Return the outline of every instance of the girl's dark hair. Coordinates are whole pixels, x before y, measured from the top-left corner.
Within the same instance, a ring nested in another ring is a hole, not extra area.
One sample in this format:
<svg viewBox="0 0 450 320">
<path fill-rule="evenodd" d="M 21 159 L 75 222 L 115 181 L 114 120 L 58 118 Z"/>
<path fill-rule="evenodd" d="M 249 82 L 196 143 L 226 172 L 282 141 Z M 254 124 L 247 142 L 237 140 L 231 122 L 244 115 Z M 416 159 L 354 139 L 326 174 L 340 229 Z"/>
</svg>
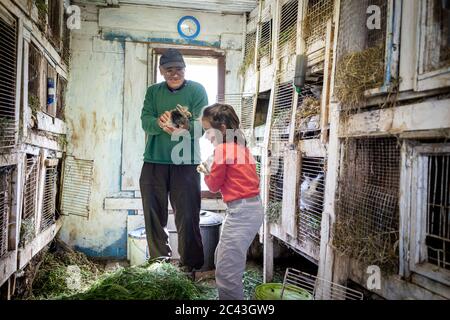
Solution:
<svg viewBox="0 0 450 320">
<path fill-rule="evenodd" d="M 208 120 L 210 123 L 212 128 L 221 131 L 224 124 L 227 130 L 233 130 L 234 143 L 240 144 L 246 146 L 247 144 L 245 137 L 243 133 L 240 128 L 240 121 L 233 107 L 229 105 L 225 104 L 216 103 L 204 109 L 202 118 Z M 223 137 L 223 143 L 227 143 L 227 133 Z"/>
</svg>

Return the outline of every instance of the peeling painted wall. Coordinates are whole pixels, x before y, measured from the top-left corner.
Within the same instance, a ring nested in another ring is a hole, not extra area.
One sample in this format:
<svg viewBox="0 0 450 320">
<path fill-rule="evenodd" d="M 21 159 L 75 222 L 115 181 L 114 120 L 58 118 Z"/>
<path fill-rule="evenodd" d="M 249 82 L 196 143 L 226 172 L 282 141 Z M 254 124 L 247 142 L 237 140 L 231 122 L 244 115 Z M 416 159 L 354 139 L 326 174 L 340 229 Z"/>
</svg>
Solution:
<svg viewBox="0 0 450 320">
<path fill-rule="evenodd" d="M 128 130 L 122 125 L 131 126 L 130 121 L 124 121 L 125 41 L 147 42 L 157 39 L 164 39 L 164 43 L 187 43 L 176 34 L 176 23 L 183 15 L 194 15 L 198 17 L 203 26 L 202 32 L 197 40 L 187 44 L 206 46 L 223 50 L 226 54 L 226 93 L 239 93 L 240 84 L 238 71 L 241 59 L 242 31 L 244 20 L 243 15 L 225 15 L 210 13 L 203 13 L 172 9 L 159 9 L 135 6 L 122 6 L 118 8 L 100 8 L 90 6 L 81 6 L 82 18 L 81 29 L 72 32 L 72 42 L 71 63 L 67 95 L 67 106 L 65 114 L 68 126 L 68 154 L 80 159 L 94 160 L 94 172 L 89 219 L 72 216 L 65 217 L 60 237 L 69 244 L 91 256 L 107 258 L 125 258 L 127 243 L 127 220 L 128 210 L 104 210 L 104 198 L 134 198 L 135 191 L 122 191 L 122 179 L 127 178 L 122 176 L 122 157 L 124 138 L 122 133 Z M 136 160 L 136 166 L 141 167 L 143 151 L 138 143 L 133 151 L 127 144 L 127 154 Z M 134 126 L 140 126 L 140 120 L 137 116 Z M 138 105 L 139 113 L 142 106 Z M 141 170 L 135 170 L 134 175 Z"/>
</svg>

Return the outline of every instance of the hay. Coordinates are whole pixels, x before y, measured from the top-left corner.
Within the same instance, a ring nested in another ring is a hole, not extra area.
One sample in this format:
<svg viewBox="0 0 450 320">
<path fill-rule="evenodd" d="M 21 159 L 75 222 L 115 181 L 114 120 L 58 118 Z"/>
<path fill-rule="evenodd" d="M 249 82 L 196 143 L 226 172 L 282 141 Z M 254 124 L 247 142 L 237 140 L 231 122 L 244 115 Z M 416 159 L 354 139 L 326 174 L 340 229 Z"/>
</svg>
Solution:
<svg viewBox="0 0 450 320">
<path fill-rule="evenodd" d="M 37 115 L 37 112 L 41 110 L 40 99 L 36 96 L 30 94 L 28 100 L 28 104 L 29 106 L 32 111 L 32 115 L 35 116 Z"/>
<path fill-rule="evenodd" d="M 54 252 L 49 252 L 44 256 L 42 264 L 39 269 L 33 284 L 33 294 L 32 298 L 37 299 L 56 299 L 82 291 L 89 287 L 96 279 L 101 272 L 97 265 L 89 260 L 84 254 L 74 251 L 57 240 L 58 249 Z M 77 289 L 73 289 L 68 286 L 68 279 L 71 276 L 68 266 L 77 266 L 80 270 L 80 287 Z"/>
<path fill-rule="evenodd" d="M 364 100 L 364 91 L 379 87 L 384 84 L 385 64 L 384 60 L 385 52 L 383 44 L 378 46 L 369 48 L 363 51 L 351 53 L 344 56 L 338 63 L 336 72 L 335 91 L 335 95 L 345 108 L 351 109 L 359 107 Z"/>
<path fill-rule="evenodd" d="M 34 239 L 35 235 L 35 221 L 34 217 L 33 217 L 26 219 L 21 222 L 20 238 L 19 247 L 23 247 Z"/>
<path fill-rule="evenodd" d="M 333 247 L 343 255 L 353 258 L 367 266 L 374 265 L 378 265 L 386 272 L 390 273 L 397 272 L 398 268 L 398 231 L 369 234 L 365 234 L 361 225 L 354 217 L 350 219 L 337 219 L 333 228 Z"/>
<path fill-rule="evenodd" d="M 297 124 L 301 123 L 302 119 L 311 117 L 320 113 L 321 101 L 313 97 L 305 97 L 303 101 L 301 106 L 298 108 L 296 116 L 296 120 Z"/>
<path fill-rule="evenodd" d="M 266 212 L 267 220 L 269 223 L 273 223 L 275 224 L 279 222 L 282 212 L 282 202 L 280 201 L 274 202 L 272 201 L 268 204 Z"/>
<path fill-rule="evenodd" d="M 34 282 L 31 299 L 94 300 L 200 300 L 213 299 L 217 297 L 216 288 L 200 283 L 195 283 L 176 267 L 169 263 L 160 263 L 146 264 L 136 267 L 120 268 L 112 272 L 105 272 L 103 268 L 89 260 L 84 254 L 75 251 L 60 243 L 59 248 L 54 252 L 45 255 Z M 81 278 L 78 287 L 74 288 L 68 284 L 71 276 L 68 269 L 69 266 L 79 267 Z"/>
</svg>

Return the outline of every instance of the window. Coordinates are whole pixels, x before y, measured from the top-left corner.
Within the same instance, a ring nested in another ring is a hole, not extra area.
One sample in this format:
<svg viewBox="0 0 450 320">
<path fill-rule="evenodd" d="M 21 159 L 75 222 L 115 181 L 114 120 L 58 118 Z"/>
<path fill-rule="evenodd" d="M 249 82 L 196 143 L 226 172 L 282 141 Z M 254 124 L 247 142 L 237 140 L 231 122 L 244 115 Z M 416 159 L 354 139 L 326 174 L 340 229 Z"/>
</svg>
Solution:
<svg viewBox="0 0 450 320">
<path fill-rule="evenodd" d="M 449 29 L 450 19 L 450 4 L 448 1 L 436 0 L 426 0 L 421 2 L 419 21 L 420 47 L 419 54 L 418 90 L 425 90 L 437 88 L 450 85 L 450 33 Z"/>
<path fill-rule="evenodd" d="M 409 242 L 409 247 L 405 248 L 409 251 L 409 271 L 416 273 L 450 286 L 450 164 L 450 144 L 425 144 L 416 146 L 408 146 L 406 155 L 411 159 L 405 166 L 407 168 L 404 176 L 410 179 L 409 187 L 405 191 L 406 203 L 410 204 L 410 219 L 404 218 L 403 231 L 406 235 L 402 238 L 408 239 L 404 246 Z M 410 235 L 407 230 L 411 230 Z"/>
</svg>

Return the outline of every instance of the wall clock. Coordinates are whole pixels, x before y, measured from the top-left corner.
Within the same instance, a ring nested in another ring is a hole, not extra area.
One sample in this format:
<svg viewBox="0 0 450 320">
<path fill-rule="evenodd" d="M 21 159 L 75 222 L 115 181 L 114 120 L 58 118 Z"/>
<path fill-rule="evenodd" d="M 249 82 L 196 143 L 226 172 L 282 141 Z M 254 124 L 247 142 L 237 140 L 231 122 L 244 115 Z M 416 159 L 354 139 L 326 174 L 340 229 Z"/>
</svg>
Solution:
<svg viewBox="0 0 450 320">
<path fill-rule="evenodd" d="M 178 25 L 178 32 L 183 38 L 192 39 L 196 38 L 199 35 L 200 31 L 200 24 L 198 20 L 195 17 L 191 16 L 184 16 L 179 20 Z"/>
</svg>

